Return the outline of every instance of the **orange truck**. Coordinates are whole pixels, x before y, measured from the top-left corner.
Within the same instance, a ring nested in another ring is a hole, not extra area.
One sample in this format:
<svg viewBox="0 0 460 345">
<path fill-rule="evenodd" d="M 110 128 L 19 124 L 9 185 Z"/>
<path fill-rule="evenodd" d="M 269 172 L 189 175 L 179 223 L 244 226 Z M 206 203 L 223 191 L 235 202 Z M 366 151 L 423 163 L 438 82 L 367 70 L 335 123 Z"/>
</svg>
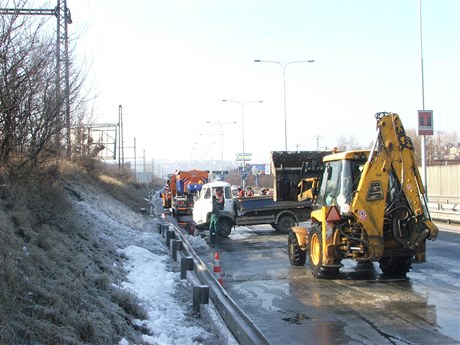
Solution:
<svg viewBox="0 0 460 345">
<path fill-rule="evenodd" d="M 194 202 L 197 195 L 201 189 L 203 184 L 207 183 L 209 178 L 209 171 L 197 170 L 182 171 L 178 170 L 172 175 L 170 177 L 168 185 L 170 190 L 171 198 L 170 206 L 174 217 L 181 215 L 188 215 L 192 214 Z"/>
</svg>

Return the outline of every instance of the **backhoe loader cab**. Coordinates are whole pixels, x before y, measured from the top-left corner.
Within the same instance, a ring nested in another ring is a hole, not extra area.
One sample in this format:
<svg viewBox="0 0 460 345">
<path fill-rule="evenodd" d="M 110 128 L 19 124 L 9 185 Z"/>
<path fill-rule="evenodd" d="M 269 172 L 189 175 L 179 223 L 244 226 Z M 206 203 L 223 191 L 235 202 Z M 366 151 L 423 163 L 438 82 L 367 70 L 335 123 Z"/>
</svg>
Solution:
<svg viewBox="0 0 460 345">
<path fill-rule="evenodd" d="M 341 214 L 348 214 L 350 210 L 350 206 L 354 193 L 357 189 L 361 174 L 369 155 L 369 151 L 350 151 L 335 154 L 324 157 L 325 169 L 321 181 L 320 189 L 316 199 L 316 205 L 320 207 L 323 206 L 337 206 Z"/>
<path fill-rule="evenodd" d="M 315 277 L 332 278 L 338 275 L 342 259 L 351 259 L 360 263 L 379 262 L 382 272 L 387 275 L 401 275 L 409 271 L 412 262 L 425 262 L 426 239 L 436 240 L 438 229 L 431 221 L 427 206 L 424 187 L 413 154 L 414 149 L 411 140 L 406 134 L 398 115 L 393 113 L 379 113 L 375 115 L 377 122 L 377 136 L 371 151 L 350 151 L 328 155 L 323 158 L 324 171 L 320 180 L 318 194 L 314 195 L 315 207 L 311 214 L 311 228 L 293 227 L 288 239 L 288 247 L 289 259 L 292 265 L 304 265 L 308 253 L 310 270 Z"/>
</svg>

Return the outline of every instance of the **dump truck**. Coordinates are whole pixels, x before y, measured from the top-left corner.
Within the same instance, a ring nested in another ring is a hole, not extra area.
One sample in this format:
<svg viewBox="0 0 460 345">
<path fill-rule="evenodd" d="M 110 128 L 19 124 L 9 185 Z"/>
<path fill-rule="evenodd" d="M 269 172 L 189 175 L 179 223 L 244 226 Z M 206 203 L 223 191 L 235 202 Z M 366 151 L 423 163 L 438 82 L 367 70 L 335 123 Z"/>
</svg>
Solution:
<svg viewBox="0 0 460 345">
<path fill-rule="evenodd" d="M 171 208 L 173 216 L 177 217 L 181 215 L 191 215 L 193 210 L 194 202 L 198 192 L 200 191 L 203 185 L 208 182 L 209 175 L 209 171 L 198 170 L 194 169 L 194 170 L 185 171 L 177 170 L 174 174 L 170 175 L 167 183 L 163 191 L 160 196 L 163 198 L 163 206 L 166 208 Z"/>
<path fill-rule="evenodd" d="M 377 136 L 370 151 L 363 150 L 349 151 L 328 155 L 323 158 L 324 171 L 319 181 L 315 199 L 314 209 L 311 213 L 311 228 L 301 227 L 293 227 L 288 237 L 288 252 L 290 264 L 300 266 L 305 265 L 308 256 L 311 273 L 318 278 L 332 279 L 338 275 L 343 259 L 350 259 L 360 263 L 378 262 L 383 275 L 400 275 L 408 273 L 413 262 L 426 262 L 426 240 L 436 240 L 438 229 L 431 220 L 428 210 L 425 191 L 414 156 L 414 148 L 411 139 L 407 136 L 400 118 L 398 114 L 382 112 L 375 115 L 376 120 Z"/>
<path fill-rule="evenodd" d="M 298 199 L 300 180 L 317 177 L 322 168 L 322 158 L 328 152 L 310 151 L 295 152 L 285 151 L 272 151 L 271 156 L 271 171 L 274 176 L 274 196 L 266 196 L 235 197 L 232 192 L 231 184 L 221 181 L 204 184 L 193 209 L 193 219 L 198 228 L 208 228 L 212 209 L 212 196 L 217 188 L 223 188 L 225 200 L 225 209 L 220 213 L 221 227 L 221 236 L 225 237 L 229 235 L 234 226 L 243 226 L 265 224 L 270 224 L 274 229 L 283 233 L 289 233 L 292 227 L 308 220 L 312 209 L 312 200 L 308 198 Z"/>
</svg>

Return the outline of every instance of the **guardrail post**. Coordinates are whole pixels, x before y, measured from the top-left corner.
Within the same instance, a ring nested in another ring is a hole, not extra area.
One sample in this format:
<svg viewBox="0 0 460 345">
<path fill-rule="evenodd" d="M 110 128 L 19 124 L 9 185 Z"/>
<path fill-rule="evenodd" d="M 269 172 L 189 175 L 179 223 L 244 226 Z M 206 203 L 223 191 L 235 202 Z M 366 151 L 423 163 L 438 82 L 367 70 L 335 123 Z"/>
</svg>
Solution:
<svg viewBox="0 0 460 345">
<path fill-rule="evenodd" d="M 161 232 L 163 238 L 167 237 L 166 236 L 166 232 L 168 231 L 169 227 L 169 225 L 167 224 L 163 224 Z"/>
<path fill-rule="evenodd" d="M 203 285 L 201 286 L 194 286 L 193 289 L 193 313 L 196 314 L 200 314 L 200 308 L 201 304 L 208 304 L 209 302 L 209 286 Z"/>
<path fill-rule="evenodd" d="M 190 271 L 193 270 L 193 258 L 191 257 L 184 257 L 186 258 L 181 258 L 181 279 L 186 279 L 186 271 Z"/>
<path fill-rule="evenodd" d="M 175 238 L 175 234 L 174 230 L 167 230 L 166 235 L 166 244 L 169 250 L 170 247 L 171 249 L 171 244 L 170 246 L 171 240 Z"/>
<path fill-rule="evenodd" d="M 177 261 L 177 251 L 182 250 L 182 241 L 180 240 L 172 240 L 172 259 L 175 261 Z"/>
</svg>

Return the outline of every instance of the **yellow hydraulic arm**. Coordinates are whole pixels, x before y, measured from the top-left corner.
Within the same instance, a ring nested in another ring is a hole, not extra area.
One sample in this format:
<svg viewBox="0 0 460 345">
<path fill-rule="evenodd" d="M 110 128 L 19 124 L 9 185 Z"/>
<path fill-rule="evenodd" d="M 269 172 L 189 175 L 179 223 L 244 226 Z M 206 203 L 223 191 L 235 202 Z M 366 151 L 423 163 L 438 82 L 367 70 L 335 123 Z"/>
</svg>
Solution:
<svg viewBox="0 0 460 345">
<path fill-rule="evenodd" d="M 437 237 L 438 229 L 431 221 L 426 206 L 424 207 L 421 197 L 426 205 L 425 192 L 414 158 L 414 150 L 411 140 L 406 134 L 399 116 L 394 113 L 377 113 L 376 117 L 377 123 L 377 137 L 368 160 L 364 167 L 358 188 L 351 204 L 351 211 L 357 221 L 365 230 L 367 234 L 372 258 L 377 260 L 383 255 L 384 249 L 383 231 L 385 218 L 388 212 L 387 203 L 389 181 L 391 172 L 399 184 L 412 214 L 406 215 L 406 219 L 411 217 L 420 231 L 406 243 L 400 243 L 408 247 L 415 247 L 422 243 L 427 237 L 433 240 Z"/>
</svg>

